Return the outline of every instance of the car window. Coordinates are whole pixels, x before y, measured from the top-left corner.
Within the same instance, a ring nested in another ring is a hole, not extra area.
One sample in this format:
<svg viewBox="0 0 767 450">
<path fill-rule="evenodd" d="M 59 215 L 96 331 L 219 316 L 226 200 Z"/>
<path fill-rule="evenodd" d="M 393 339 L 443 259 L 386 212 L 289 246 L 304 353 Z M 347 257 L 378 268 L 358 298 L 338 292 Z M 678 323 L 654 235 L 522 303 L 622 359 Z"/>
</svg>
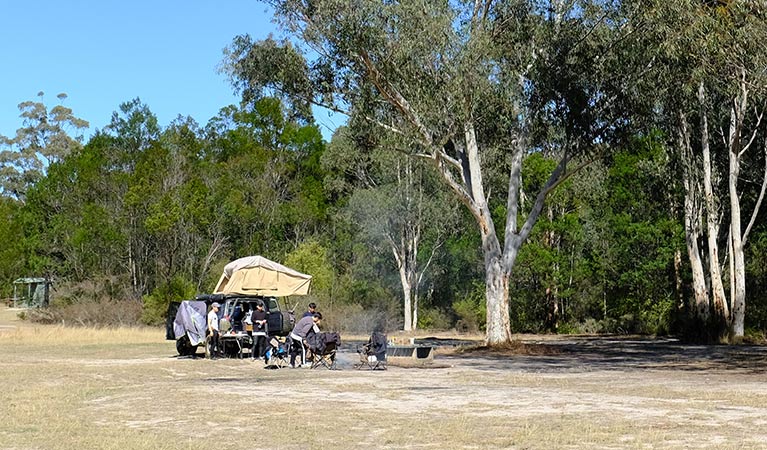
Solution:
<svg viewBox="0 0 767 450">
<path fill-rule="evenodd" d="M 268 305 L 269 311 L 277 311 L 279 310 L 279 306 L 276 298 L 268 298 Z"/>
</svg>

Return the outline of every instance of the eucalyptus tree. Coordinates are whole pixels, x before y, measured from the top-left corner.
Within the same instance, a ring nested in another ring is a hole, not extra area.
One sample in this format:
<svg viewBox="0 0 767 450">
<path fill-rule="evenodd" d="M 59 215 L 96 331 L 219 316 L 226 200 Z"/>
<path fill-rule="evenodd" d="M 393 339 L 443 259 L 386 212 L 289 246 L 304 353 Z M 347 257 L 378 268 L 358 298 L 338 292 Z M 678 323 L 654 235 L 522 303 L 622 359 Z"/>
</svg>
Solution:
<svg viewBox="0 0 767 450">
<path fill-rule="evenodd" d="M 82 132 L 89 127 L 88 122 L 75 116 L 70 108 L 62 105 L 67 96 L 63 93 L 57 95 L 60 103 L 49 110 L 44 101 L 44 92 L 38 92 L 39 101 L 25 101 L 18 105 L 23 126 L 17 130 L 14 137 L 0 136 L 0 193 L 24 201 L 27 190 L 44 176 L 49 165 L 58 162 L 82 146 Z"/>
<path fill-rule="evenodd" d="M 377 127 L 376 134 L 389 133 L 408 141 L 408 152 L 429 162 L 474 218 L 481 235 L 484 259 L 487 314 L 487 343 L 494 344 L 511 340 L 509 313 L 509 281 L 517 255 L 542 211 L 547 195 L 579 168 L 583 156 L 605 148 L 625 116 L 617 106 L 643 71 L 635 59 L 618 57 L 634 44 L 638 26 L 632 19 L 632 2 L 576 1 L 424 1 L 402 2 L 327 0 L 271 0 L 278 21 L 298 44 L 271 38 L 256 43 L 247 36 L 237 36 L 228 51 L 225 67 L 245 100 L 278 92 L 307 115 L 314 103 L 364 119 Z M 525 156 L 538 151 L 558 161 L 536 193 L 522 192 L 520 174 Z M 507 172 L 505 187 L 493 192 L 485 180 L 491 167 Z M 497 226 L 491 212 L 495 206 L 504 210 L 502 226 Z M 499 205 L 491 205 L 498 195 Z"/>
<path fill-rule="evenodd" d="M 162 131 L 155 114 L 138 98 L 119 104 L 119 111 L 113 112 L 112 118 L 105 130 L 111 141 L 107 148 L 107 164 L 105 174 L 110 180 L 110 213 L 117 217 L 121 226 L 121 232 L 126 238 L 125 247 L 121 261 L 129 276 L 133 294 L 138 298 L 149 289 L 151 275 L 153 242 L 148 237 L 145 222 L 149 214 L 146 188 L 153 185 L 154 181 L 146 170 L 147 160 L 154 152 L 149 150 L 158 148 L 158 142 Z"/>
<path fill-rule="evenodd" d="M 216 206 L 216 216 L 224 221 L 220 223 L 231 250 L 265 254 L 278 258 L 296 248 L 303 240 L 316 234 L 323 226 L 327 208 L 322 185 L 323 176 L 319 160 L 325 148 L 321 135 L 315 124 L 296 120 L 291 111 L 279 99 L 266 98 L 241 107 L 230 106 L 222 109 L 218 115 L 211 120 L 206 128 L 207 140 L 205 154 L 217 179 L 209 180 Z"/>
<path fill-rule="evenodd" d="M 0 288 L 0 295 L 7 298 L 11 296 L 12 292 L 12 281 L 19 277 L 24 271 L 26 260 L 24 250 L 24 241 L 25 235 L 22 223 L 19 216 L 22 212 L 21 204 L 16 200 L 2 196 L 0 196 L 0 239 L 4 243 L 0 250 L 0 282 L 2 285 Z"/>
<path fill-rule="evenodd" d="M 214 257 L 220 249 L 214 242 L 209 226 L 213 210 L 210 191 L 202 180 L 202 134 L 196 122 L 190 118 L 179 117 L 163 130 L 156 145 L 147 151 L 136 169 L 137 174 L 141 172 L 141 179 L 136 188 L 144 200 L 147 210 L 144 225 L 149 239 L 153 240 L 151 264 L 154 268 L 155 284 L 164 284 L 179 276 L 187 280 L 196 280 L 199 285 L 208 268 L 205 262 Z"/>
<path fill-rule="evenodd" d="M 404 314 L 403 330 L 410 331 L 417 328 L 419 304 L 421 289 L 428 277 L 429 269 L 449 235 L 455 231 L 457 219 L 455 209 L 446 198 L 443 186 L 436 184 L 435 176 L 422 161 L 411 158 L 400 158 L 400 153 L 391 150 L 399 145 L 396 139 L 382 140 L 373 148 L 360 149 L 361 144 L 354 139 L 354 130 L 344 127 L 336 132 L 322 159 L 324 169 L 327 173 L 326 182 L 333 191 L 342 190 L 349 199 L 345 210 L 353 222 L 358 225 L 365 240 L 381 253 L 389 254 L 398 275 L 402 293 Z M 365 158 L 356 157 L 364 152 Z"/>
<path fill-rule="evenodd" d="M 726 331 L 734 337 L 743 336 L 746 299 L 745 247 L 767 187 L 767 135 L 764 118 L 767 102 L 767 15 L 763 1 L 707 2 L 688 0 L 681 2 L 657 2 L 649 11 L 659 43 L 661 86 L 662 109 L 670 135 L 683 163 L 682 177 L 685 189 L 685 222 L 688 254 L 692 269 L 694 300 L 691 308 L 698 321 L 703 322 L 709 336 L 717 336 Z M 750 211 L 750 218 L 746 224 L 742 216 Z M 728 279 L 730 284 L 729 301 L 725 286 Z"/>
<path fill-rule="evenodd" d="M 121 223 L 121 214 L 115 212 L 112 178 L 108 171 L 106 154 L 112 141 L 109 137 L 98 134 L 80 149 L 67 156 L 60 162 L 50 166 L 45 176 L 29 190 L 24 209 L 28 217 L 25 221 L 27 242 L 38 261 L 35 265 L 44 272 L 62 279 L 77 281 L 102 277 L 111 278 L 121 273 L 123 268 L 118 256 L 124 253 L 125 243 Z"/>
</svg>

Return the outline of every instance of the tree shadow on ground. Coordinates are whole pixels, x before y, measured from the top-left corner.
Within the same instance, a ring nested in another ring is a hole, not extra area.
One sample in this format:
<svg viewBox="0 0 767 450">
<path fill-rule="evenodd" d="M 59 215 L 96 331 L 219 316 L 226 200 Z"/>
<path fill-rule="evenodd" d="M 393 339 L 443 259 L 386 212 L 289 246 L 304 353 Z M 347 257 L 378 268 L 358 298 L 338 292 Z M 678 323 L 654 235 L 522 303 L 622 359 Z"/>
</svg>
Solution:
<svg viewBox="0 0 767 450">
<path fill-rule="evenodd" d="M 538 352 L 516 351 L 513 346 L 507 349 L 494 349 L 483 347 L 464 350 L 457 354 L 443 357 L 457 364 L 465 363 L 476 365 L 478 369 L 516 370 L 526 372 L 582 372 L 612 370 L 624 371 L 630 370 L 735 371 L 742 373 L 763 373 L 767 363 L 767 347 L 752 345 L 689 345 L 672 338 L 625 337 L 605 336 L 590 336 L 530 342 L 525 342 L 526 347 L 532 345 L 538 348 Z"/>
</svg>

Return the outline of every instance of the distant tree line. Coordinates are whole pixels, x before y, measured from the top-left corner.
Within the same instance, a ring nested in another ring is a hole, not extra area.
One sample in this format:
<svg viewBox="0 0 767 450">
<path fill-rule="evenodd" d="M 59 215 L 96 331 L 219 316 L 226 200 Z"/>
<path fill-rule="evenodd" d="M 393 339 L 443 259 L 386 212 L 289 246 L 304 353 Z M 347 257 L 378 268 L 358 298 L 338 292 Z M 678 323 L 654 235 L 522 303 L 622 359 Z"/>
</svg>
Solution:
<svg viewBox="0 0 767 450">
<path fill-rule="evenodd" d="M 242 97 L 241 105 L 225 107 L 204 126 L 182 116 L 163 128 L 139 98 L 120 105 L 109 125 L 86 140 L 78 132 L 88 125 L 61 104 L 49 110 L 42 98 L 19 105 L 23 124 L 15 137 L 0 140 L 0 269 L 1 291 L 6 297 L 16 276 L 48 275 L 61 285 L 60 304 L 94 301 L 141 302 L 143 322 L 159 323 L 168 302 L 210 290 L 228 260 L 257 253 L 315 275 L 313 296 L 339 329 L 363 331 L 381 323 L 389 329 L 446 328 L 485 332 L 491 345 L 508 341 L 512 332 L 676 333 L 698 341 L 739 340 L 749 333 L 759 336 L 767 326 L 765 255 L 767 236 L 762 205 L 767 181 L 767 49 L 767 11 L 759 1 L 537 1 L 413 2 L 273 0 L 269 2 L 291 40 L 234 38 L 222 65 Z M 348 115 L 349 121 L 325 143 L 311 113 L 314 105 Z"/>
</svg>

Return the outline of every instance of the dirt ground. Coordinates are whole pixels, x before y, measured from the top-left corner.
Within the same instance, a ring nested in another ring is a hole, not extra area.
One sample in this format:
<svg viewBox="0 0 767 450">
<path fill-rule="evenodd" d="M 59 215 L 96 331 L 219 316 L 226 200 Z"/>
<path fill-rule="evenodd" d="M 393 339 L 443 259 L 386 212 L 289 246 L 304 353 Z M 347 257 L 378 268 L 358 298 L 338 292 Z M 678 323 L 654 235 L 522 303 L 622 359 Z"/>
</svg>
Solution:
<svg viewBox="0 0 767 450">
<path fill-rule="evenodd" d="M 211 360 L 176 357 L 173 342 L 163 340 L 163 330 L 81 330 L 49 326 L 34 326 L 16 320 L 13 311 L 0 309 L 0 375 L 6 387 L 0 396 L 0 449 L 165 448 L 169 449 L 228 448 L 341 449 L 375 448 L 398 449 L 506 449 L 767 448 L 767 348 L 759 346 L 686 346 L 675 340 L 628 337 L 517 336 L 521 345 L 502 352 L 453 346 L 472 343 L 464 335 L 455 339 L 422 337 L 415 342 L 439 347 L 434 363 L 420 367 L 390 366 L 388 371 L 356 370 L 355 342 L 346 338 L 338 359 L 340 370 L 312 369 L 265 369 L 262 363 L 235 359 Z"/>
</svg>

